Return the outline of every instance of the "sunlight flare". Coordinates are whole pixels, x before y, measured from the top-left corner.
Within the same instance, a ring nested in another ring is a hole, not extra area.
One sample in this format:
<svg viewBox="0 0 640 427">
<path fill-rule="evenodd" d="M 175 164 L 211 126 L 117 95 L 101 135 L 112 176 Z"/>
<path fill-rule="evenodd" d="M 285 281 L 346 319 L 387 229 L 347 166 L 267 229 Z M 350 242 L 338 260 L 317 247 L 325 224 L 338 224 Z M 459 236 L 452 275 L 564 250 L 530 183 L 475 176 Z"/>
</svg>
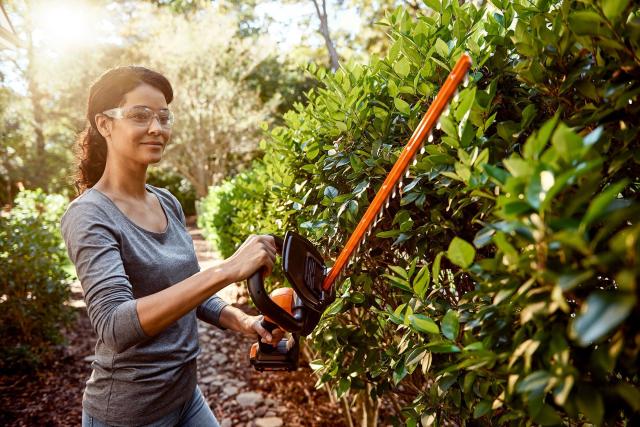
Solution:
<svg viewBox="0 0 640 427">
<path fill-rule="evenodd" d="M 34 36 L 43 47 L 59 52 L 64 52 L 76 47 L 89 44 L 95 41 L 97 37 L 96 30 L 96 23 L 97 13 L 88 5 L 81 2 L 64 1 L 60 2 L 42 2 L 34 12 Z"/>
</svg>

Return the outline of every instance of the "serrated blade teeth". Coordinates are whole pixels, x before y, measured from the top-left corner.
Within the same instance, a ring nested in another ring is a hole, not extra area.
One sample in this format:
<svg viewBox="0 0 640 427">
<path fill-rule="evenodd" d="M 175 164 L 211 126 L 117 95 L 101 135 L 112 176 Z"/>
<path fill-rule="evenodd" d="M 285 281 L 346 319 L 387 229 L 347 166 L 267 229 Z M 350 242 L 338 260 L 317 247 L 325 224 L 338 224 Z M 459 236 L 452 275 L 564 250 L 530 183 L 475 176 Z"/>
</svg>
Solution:
<svg viewBox="0 0 640 427">
<path fill-rule="evenodd" d="M 441 129 L 441 123 L 439 120 L 436 126 L 436 129 L 439 130 Z"/>
<path fill-rule="evenodd" d="M 410 171 L 408 168 L 405 174 L 405 177 L 408 178 L 410 177 Z"/>
<path fill-rule="evenodd" d="M 432 143 L 434 139 L 433 134 L 429 134 L 428 138 L 428 142 L 431 143 Z"/>
<path fill-rule="evenodd" d="M 385 203 L 385 208 L 389 208 L 390 203 L 390 199 L 388 197 Z"/>
<path fill-rule="evenodd" d="M 424 154 L 426 152 L 426 148 L 423 146 L 422 148 L 421 146 L 420 153 L 420 154 Z"/>
<path fill-rule="evenodd" d="M 450 114 L 450 108 L 448 104 L 447 106 L 443 112 L 442 115 L 447 116 Z"/>
<path fill-rule="evenodd" d="M 459 92 L 457 89 L 454 93 L 453 102 L 458 103 L 459 99 Z"/>
<path fill-rule="evenodd" d="M 465 75 L 465 77 L 463 81 L 463 87 L 468 87 L 469 83 L 469 76 L 467 72 Z"/>
</svg>

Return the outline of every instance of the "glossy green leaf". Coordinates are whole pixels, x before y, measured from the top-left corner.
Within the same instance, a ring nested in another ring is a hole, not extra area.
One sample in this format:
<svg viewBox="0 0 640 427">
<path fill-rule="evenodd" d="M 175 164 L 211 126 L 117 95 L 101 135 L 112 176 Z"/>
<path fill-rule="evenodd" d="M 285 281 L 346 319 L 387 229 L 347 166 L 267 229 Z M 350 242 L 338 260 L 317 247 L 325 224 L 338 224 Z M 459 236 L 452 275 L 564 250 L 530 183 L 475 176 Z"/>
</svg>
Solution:
<svg viewBox="0 0 640 427">
<path fill-rule="evenodd" d="M 586 10 L 572 12 L 569 16 L 569 24 L 571 29 L 578 35 L 598 35 L 602 32 L 600 26 L 604 24 L 602 17 L 594 11 L 587 10 Z"/>
<path fill-rule="evenodd" d="M 626 319 L 635 306 L 636 302 L 636 297 L 632 294 L 627 294 L 620 292 L 613 292 L 597 291 L 590 294 L 585 303 L 581 311 L 572 323 L 572 332 L 579 345 L 583 346 L 587 346 L 597 342 L 608 334 Z"/>
<path fill-rule="evenodd" d="M 460 93 L 459 97 L 459 102 L 455 110 L 455 117 L 457 121 L 461 121 L 464 116 L 471 108 L 475 99 L 476 91 L 476 86 L 466 89 Z"/>
<path fill-rule="evenodd" d="M 394 70 L 400 77 L 404 78 L 409 74 L 410 70 L 410 63 L 408 59 L 404 57 L 397 61 L 394 65 Z"/>
<path fill-rule="evenodd" d="M 338 381 L 337 393 L 338 397 L 339 397 L 345 394 L 349 389 L 351 385 L 349 378 L 340 378 L 339 383 Z"/>
<path fill-rule="evenodd" d="M 400 360 L 399 360 L 393 372 L 393 373 L 392 380 L 393 378 L 393 383 L 397 385 L 408 373 L 407 367 L 406 366 L 402 359 Z"/>
<path fill-rule="evenodd" d="M 587 211 L 584 216 L 581 223 L 581 227 L 584 228 L 603 216 L 607 211 L 607 209 L 622 190 L 629 183 L 626 179 L 613 184 L 604 190 L 604 191 L 596 196 L 590 204 Z"/>
<path fill-rule="evenodd" d="M 475 407 L 473 413 L 473 418 L 476 419 L 481 417 L 487 414 L 491 411 L 491 407 L 492 403 L 490 400 L 481 400 Z"/>
<path fill-rule="evenodd" d="M 517 391 L 520 393 L 530 393 L 534 395 L 541 395 L 552 377 L 547 371 L 536 371 L 524 378 L 517 386 Z"/>
<path fill-rule="evenodd" d="M 413 328 L 420 332 L 427 333 L 435 334 L 439 333 L 439 329 L 436 323 L 430 318 L 424 315 L 420 314 L 415 314 L 409 317 L 411 324 Z"/>
<path fill-rule="evenodd" d="M 435 51 L 443 58 L 447 58 L 449 55 L 449 48 L 448 46 L 442 39 L 438 38 L 435 43 Z"/>
<path fill-rule="evenodd" d="M 629 3 L 629 0 L 602 0 L 602 8 L 605 16 L 610 20 L 614 22 L 626 18 L 621 14 L 625 10 Z"/>
<path fill-rule="evenodd" d="M 458 353 L 461 351 L 459 347 L 454 344 L 448 343 L 441 343 L 437 342 L 435 343 L 431 343 L 426 346 L 429 351 L 433 353 Z"/>
<path fill-rule="evenodd" d="M 488 175 L 496 180 L 499 184 L 504 184 L 509 176 L 508 172 L 498 167 L 488 164 L 483 164 L 483 168 Z"/>
<path fill-rule="evenodd" d="M 406 115 L 410 115 L 410 108 L 409 104 L 400 98 L 394 98 L 394 104 L 397 109 L 402 113 Z"/>
<path fill-rule="evenodd" d="M 390 269 L 396 274 L 402 278 L 406 280 L 410 279 L 409 278 L 406 269 L 403 268 L 399 266 L 389 266 Z"/>
<path fill-rule="evenodd" d="M 552 137 L 552 143 L 561 157 L 567 162 L 571 162 L 581 150 L 582 146 L 582 138 L 567 126 L 561 123 L 556 129 Z"/>
<path fill-rule="evenodd" d="M 418 272 L 413 282 L 413 288 L 416 294 L 422 299 L 424 297 L 429 285 L 431 277 L 428 266 L 424 265 Z"/>
<path fill-rule="evenodd" d="M 330 186 L 326 186 L 324 190 L 324 195 L 329 198 L 332 199 L 338 196 L 338 190 L 334 187 Z"/>
<path fill-rule="evenodd" d="M 441 330 L 443 335 L 447 338 L 451 340 L 455 340 L 457 338 L 459 330 L 459 322 L 458 313 L 453 310 L 449 310 L 443 318 L 441 322 Z"/>
<path fill-rule="evenodd" d="M 435 286 L 438 286 L 440 283 L 440 269 L 441 259 L 445 252 L 441 252 L 437 254 L 432 266 L 432 280 Z"/>
<path fill-rule="evenodd" d="M 475 248 L 470 244 L 464 240 L 458 237 L 455 237 L 450 244 L 447 252 L 447 256 L 451 262 L 463 268 L 469 267 L 473 261 L 475 257 Z"/>
<path fill-rule="evenodd" d="M 424 3 L 433 10 L 440 13 L 442 5 L 441 4 L 441 0 L 423 0 Z"/>
</svg>

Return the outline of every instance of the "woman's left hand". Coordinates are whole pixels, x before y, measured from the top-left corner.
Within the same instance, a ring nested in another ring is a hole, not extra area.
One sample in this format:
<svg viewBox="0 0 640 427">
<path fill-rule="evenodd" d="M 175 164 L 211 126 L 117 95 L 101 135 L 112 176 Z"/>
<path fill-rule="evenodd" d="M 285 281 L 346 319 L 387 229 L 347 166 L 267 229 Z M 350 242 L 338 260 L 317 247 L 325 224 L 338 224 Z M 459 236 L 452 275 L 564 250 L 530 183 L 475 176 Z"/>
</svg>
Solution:
<svg viewBox="0 0 640 427">
<path fill-rule="evenodd" d="M 260 324 L 263 319 L 263 315 L 254 316 L 246 315 L 243 322 L 243 327 L 241 332 L 244 334 L 260 340 L 264 343 L 275 345 L 284 337 L 285 331 L 279 328 L 276 328 L 270 333 Z"/>
</svg>

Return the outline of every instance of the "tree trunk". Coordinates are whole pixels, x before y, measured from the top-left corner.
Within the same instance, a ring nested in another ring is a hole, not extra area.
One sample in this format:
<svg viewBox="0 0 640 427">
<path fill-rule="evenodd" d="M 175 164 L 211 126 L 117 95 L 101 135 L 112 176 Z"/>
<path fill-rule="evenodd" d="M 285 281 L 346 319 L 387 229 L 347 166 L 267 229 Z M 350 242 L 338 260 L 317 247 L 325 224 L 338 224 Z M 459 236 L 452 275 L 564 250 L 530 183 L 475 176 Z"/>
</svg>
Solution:
<svg viewBox="0 0 640 427">
<path fill-rule="evenodd" d="M 360 427 L 375 427 L 377 426 L 379 407 L 379 402 L 376 398 L 375 400 L 371 398 L 371 385 L 367 383 L 366 389 L 362 392 L 360 394 L 358 398 L 358 404 L 361 414 Z"/>
<path fill-rule="evenodd" d="M 45 160 L 45 146 L 44 123 L 45 115 L 42 103 L 43 95 L 37 82 L 35 59 L 35 51 L 33 43 L 32 33 L 33 25 L 31 19 L 32 7 L 29 1 L 27 5 L 28 9 L 26 20 L 27 48 L 27 66 L 25 76 L 28 82 L 29 100 L 31 104 L 33 120 L 32 124 L 35 137 L 34 164 L 42 164 Z M 40 187 L 45 187 L 45 175 L 46 167 L 39 167 L 34 170 L 35 180 L 34 185 Z"/>
<path fill-rule="evenodd" d="M 316 10 L 320 23 L 319 31 L 323 37 L 329 54 L 331 67 L 332 71 L 336 71 L 339 67 L 339 58 L 333 42 L 330 35 L 328 23 L 328 18 L 326 8 L 326 0 L 322 0 L 322 9 L 321 11 L 317 0 L 312 0 Z"/>
</svg>

